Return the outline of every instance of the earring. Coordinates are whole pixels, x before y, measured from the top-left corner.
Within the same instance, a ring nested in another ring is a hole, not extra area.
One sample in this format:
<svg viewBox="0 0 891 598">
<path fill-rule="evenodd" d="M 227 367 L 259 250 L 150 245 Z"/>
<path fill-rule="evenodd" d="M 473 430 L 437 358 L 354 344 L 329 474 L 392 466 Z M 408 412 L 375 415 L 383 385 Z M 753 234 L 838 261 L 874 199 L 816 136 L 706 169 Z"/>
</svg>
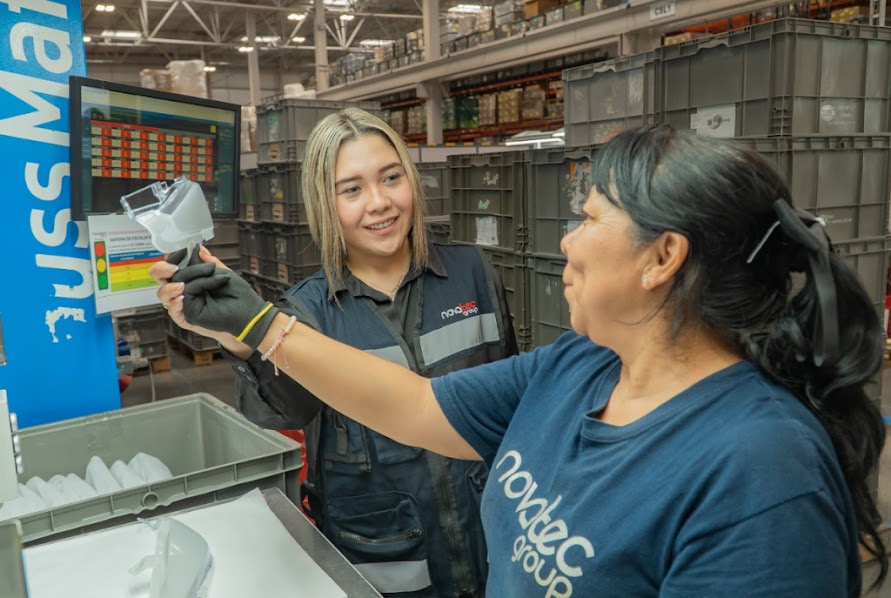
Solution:
<svg viewBox="0 0 891 598">
<path fill-rule="evenodd" d="M 648 275 L 646 274 L 645 273 L 642 277 L 642 282 L 644 285 L 648 284 Z"/>
</svg>

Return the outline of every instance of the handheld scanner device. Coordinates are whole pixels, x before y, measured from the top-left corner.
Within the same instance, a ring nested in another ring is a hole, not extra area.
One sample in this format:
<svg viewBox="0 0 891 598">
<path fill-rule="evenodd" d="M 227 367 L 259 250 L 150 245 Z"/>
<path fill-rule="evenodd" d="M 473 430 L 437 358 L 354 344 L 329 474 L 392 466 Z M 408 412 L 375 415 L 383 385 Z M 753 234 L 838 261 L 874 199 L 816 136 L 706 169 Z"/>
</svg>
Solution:
<svg viewBox="0 0 891 598">
<path fill-rule="evenodd" d="M 163 253 L 168 254 L 184 248 L 188 250 L 182 265 L 188 262 L 195 247 L 214 236 L 212 217 L 203 191 L 198 184 L 184 177 L 177 177 L 169 187 L 166 182 L 156 182 L 121 198 L 121 203 L 128 215 L 150 232 L 153 246 Z"/>
<path fill-rule="evenodd" d="M 0 389 L 0 503 L 10 500 L 18 496 L 18 474 L 23 472 L 20 450 L 17 422 L 15 414 L 10 414 L 8 407 L 6 390 Z"/>
</svg>

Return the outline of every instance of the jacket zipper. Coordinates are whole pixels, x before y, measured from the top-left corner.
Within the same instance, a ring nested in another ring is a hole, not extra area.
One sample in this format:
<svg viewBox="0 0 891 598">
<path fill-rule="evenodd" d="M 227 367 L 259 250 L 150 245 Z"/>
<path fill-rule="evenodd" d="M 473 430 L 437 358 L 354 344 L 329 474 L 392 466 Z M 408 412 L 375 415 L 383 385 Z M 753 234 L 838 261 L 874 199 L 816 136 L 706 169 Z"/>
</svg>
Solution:
<svg viewBox="0 0 891 598">
<path fill-rule="evenodd" d="M 338 536 L 343 540 L 347 540 L 357 543 L 373 545 L 379 545 L 395 543 L 409 539 L 421 537 L 423 531 L 419 528 L 412 528 L 399 534 L 382 538 L 371 538 L 350 532 L 340 531 Z"/>
</svg>

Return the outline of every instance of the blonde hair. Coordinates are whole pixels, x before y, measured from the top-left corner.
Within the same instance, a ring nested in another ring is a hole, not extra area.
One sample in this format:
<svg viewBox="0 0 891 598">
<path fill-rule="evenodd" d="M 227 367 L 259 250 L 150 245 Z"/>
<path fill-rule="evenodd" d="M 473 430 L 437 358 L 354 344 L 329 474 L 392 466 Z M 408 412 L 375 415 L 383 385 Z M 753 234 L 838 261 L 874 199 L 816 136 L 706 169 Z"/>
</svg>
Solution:
<svg viewBox="0 0 891 598">
<path fill-rule="evenodd" d="M 335 281 L 343 284 L 345 264 L 346 247 L 336 208 L 335 175 L 337 156 L 344 143 L 357 140 L 365 135 L 376 135 L 382 138 L 396 151 L 412 189 L 413 197 L 413 222 L 409 234 L 411 242 L 412 263 L 416 266 L 425 267 L 429 258 L 424 220 L 426 199 L 417 168 L 409 156 L 407 147 L 399 135 L 380 118 L 357 108 L 347 108 L 339 112 L 326 116 L 312 130 L 306 145 L 301 178 L 301 190 L 311 236 L 320 249 L 322 263 L 329 285 L 333 289 Z"/>
</svg>

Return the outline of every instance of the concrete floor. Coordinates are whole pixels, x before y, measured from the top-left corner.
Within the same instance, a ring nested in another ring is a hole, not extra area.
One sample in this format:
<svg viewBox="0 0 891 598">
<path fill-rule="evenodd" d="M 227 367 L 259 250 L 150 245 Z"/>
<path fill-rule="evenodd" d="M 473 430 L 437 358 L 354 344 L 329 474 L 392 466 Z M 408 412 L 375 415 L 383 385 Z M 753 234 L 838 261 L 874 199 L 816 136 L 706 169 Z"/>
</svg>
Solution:
<svg viewBox="0 0 891 598">
<path fill-rule="evenodd" d="M 121 395 L 121 407 L 125 407 L 152 402 L 154 386 L 154 401 L 201 392 L 207 393 L 234 407 L 235 391 L 235 379 L 230 364 L 221 358 L 216 358 L 210 366 L 195 366 L 191 358 L 170 348 L 171 363 L 172 367 L 170 371 L 151 375 L 147 375 L 147 369 L 137 373 L 143 374 L 135 377 L 130 385 Z"/>
<path fill-rule="evenodd" d="M 153 386 L 155 401 L 200 392 L 206 392 L 227 403 L 234 406 L 234 375 L 229 364 L 219 357 L 212 365 L 195 367 L 191 359 L 171 349 L 172 368 L 169 372 L 159 373 L 152 376 L 144 375 L 135 377 L 132 383 L 121 395 L 122 406 L 126 407 L 153 401 Z M 880 512 L 887 524 L 891 527 L 891 434 L 881 458 L 878 470 L 878 504 Z M 891 417 L 891 367 L 886 367 L 883 372 L 882 412 Z M 891 580 L 876 591 L 865 594 L 871 598 L 891 598 Z M 868 564 L 864 568 L 864 586 L 868 585 L 876 571 Z"/>
</svg>

